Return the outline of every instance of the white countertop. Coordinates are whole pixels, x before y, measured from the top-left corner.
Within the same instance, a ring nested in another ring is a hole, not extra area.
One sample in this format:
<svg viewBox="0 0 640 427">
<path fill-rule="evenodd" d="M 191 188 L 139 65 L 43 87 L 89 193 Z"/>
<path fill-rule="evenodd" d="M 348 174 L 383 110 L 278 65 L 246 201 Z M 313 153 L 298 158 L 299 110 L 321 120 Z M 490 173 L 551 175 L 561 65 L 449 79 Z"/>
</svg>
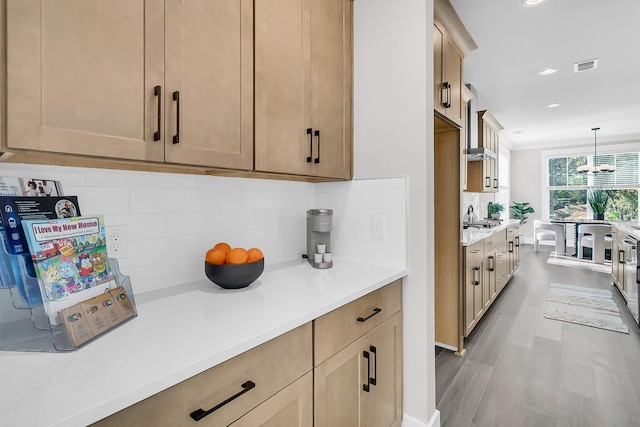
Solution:
<svg viewBox="0 0 640 427">
<path fill-rule="evenodd" d="M 222 289 L 206 279 L 157 291 L 135 295 L 138 317 L 81 348 L 71 353 L 19 352 L 0 351 L 0 424 L 34 426 L 84 426 L 120 410 L 373 291 L 407 274 L 406 268 L 364 263 L 335 259 L 333 269 L 316 270 L 303 260 L 285 268 L 267 269 L 259 279 L 248 287 L 236 290 Z"/>
<path fill-rule="evenodd" d="M 464 229 L 462 235 L 462 246 L 469 246 L 492 235 L 498 232 L 506 229 L 506 228 L 515 224 L 519 224 L 519 220 L 515 219 L 507 219 L 503 220 L 501 224 L 492 228 L 473 229 L 475 228 Z"/>
<path fill-rule="evenodd" d="M 627 234 L 639 240 L 640 240 L 640 222 L 634 221 L 615 221 L 610 223 L 611 224 Z"/>
</svg>

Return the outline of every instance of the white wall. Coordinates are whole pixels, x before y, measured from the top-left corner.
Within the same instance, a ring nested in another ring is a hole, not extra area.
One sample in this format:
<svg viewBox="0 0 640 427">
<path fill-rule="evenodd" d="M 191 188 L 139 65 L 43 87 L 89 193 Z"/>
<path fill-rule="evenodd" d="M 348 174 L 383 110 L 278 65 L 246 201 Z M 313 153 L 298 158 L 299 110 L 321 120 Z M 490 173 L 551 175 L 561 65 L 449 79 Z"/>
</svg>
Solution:
<svg viewBox="0 0 640 427">
<path fill-rule="evenodd" d="M 409 275 L 404 284 L 404 426 L 440 425 L 435 405 L 434 307 L 433 203 L 433 80 L 433 1 L 413 0 L 368 0 L 354 2 L 354 19 L 355 62 L 354 67 L 355 173 L 357 178 L 383 176 L 407 176 L 409 188 L 408 225 L 409 234 L 408 259 Z"/>
</svg>

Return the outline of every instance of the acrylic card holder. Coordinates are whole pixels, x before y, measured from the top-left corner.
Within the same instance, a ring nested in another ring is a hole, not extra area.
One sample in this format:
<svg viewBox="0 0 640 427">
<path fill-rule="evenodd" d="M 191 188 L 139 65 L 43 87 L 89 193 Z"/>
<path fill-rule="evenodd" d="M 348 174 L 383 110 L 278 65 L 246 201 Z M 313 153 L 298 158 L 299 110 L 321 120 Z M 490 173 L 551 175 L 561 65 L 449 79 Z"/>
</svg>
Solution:
<svg viewBox="0 0 640 427">
<path fill-rule="evenodd" d="M 0 350 L 13 351 L 39 351 L 50 352 L 75 350 L 133 319 L 137 315 L 135 302 L 129 276 L 121 274 L 117 259 L 108 259 L 109 275 L 104 277 L 98 286 L 53 300 L 47 298 L 45 285 L 42 280 L 29 276 L 24 265 L 16 264 L 21 271 L 11 275 L 13 282 L 8 284 L 5 280 L 5 274 L 2 278 L 3 282 L 0 288 Z M 34 280 L 38 291 L 40 303 L 36 305 L 27 303 L 32 295 Z M 7 262 L 6 256 L 19 258 L 0 250 L 0 266 L 5 267 L 14 265 Z M 18 287 L 25 291 L 26 301 Z M 16 306 L 16 302 L 22 302 L 22 307 Z M 19 286 L 16 280 L 22 282 Z"/>
</svg>

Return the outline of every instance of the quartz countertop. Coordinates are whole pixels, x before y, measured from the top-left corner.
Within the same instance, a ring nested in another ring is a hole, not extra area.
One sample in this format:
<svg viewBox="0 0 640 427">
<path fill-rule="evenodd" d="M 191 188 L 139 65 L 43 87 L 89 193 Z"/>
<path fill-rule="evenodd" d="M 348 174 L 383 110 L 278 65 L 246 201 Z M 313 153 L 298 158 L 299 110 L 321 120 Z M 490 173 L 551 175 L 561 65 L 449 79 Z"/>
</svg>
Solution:
<svg viewBox="0 0 640 427">
<path fill-rule="evenodd" d="M 627 234 L 639 240 L 640 240 L 640 222 L 634 221 L 615 221 L 610 224 Z"/>
<path fill-rule="evenodd" d="M 466 247 L 471 245 L 492 235 L 507 228 L 512 225 L 519 224 L 519 220 L 515 219 L 507 219 L 502 221 L 500 225 L 490 228 L 473 229 L 475 228 L 464 229 L 462 235 L 462 245 Z"/>
<path fill-rule="evenodd" d="M 136 295 L 137 317 L 74 352 L 58 353 L 0 351 L 0 418 L 2 425 L 49 426 L 84 426 L 101 419 L 329 312 L 406 275 L 406 268 L 342 260 L 337 258 L 332 269 L 314 269 L 305 261 L 296 261 L 284 267 L 267 268 L 261 277 L 246 288 L 234 290 L 222 289 L 205 278 L 199 281 Z"/>
</svg>

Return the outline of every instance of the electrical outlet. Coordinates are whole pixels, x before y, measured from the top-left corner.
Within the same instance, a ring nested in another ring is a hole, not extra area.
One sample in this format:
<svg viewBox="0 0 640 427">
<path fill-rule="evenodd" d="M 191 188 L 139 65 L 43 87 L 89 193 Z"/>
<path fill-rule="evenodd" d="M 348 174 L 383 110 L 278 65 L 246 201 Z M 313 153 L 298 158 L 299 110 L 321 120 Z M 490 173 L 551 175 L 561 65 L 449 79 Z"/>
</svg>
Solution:
<svg viewBox="0 0 640 427">
<path fill-rule="evenodd" d="M 371 217 L 371 237 L 374 239 L 384 239 L 384 218 L 382 217 Z"/>
<path fill-rule="evenodd" d="M 117 226 L 109 226 L 105 227 L 107 251 L 107 256 L 119 259 L 128 257 L 128 242 L 127 225 L 119 225 Z"/>
<path fill-rule="evenodd" d="M 287 228 L 286 215 L 277 215 L 277 237 L 285 237 L 287 232 Z"/>
</svg>

